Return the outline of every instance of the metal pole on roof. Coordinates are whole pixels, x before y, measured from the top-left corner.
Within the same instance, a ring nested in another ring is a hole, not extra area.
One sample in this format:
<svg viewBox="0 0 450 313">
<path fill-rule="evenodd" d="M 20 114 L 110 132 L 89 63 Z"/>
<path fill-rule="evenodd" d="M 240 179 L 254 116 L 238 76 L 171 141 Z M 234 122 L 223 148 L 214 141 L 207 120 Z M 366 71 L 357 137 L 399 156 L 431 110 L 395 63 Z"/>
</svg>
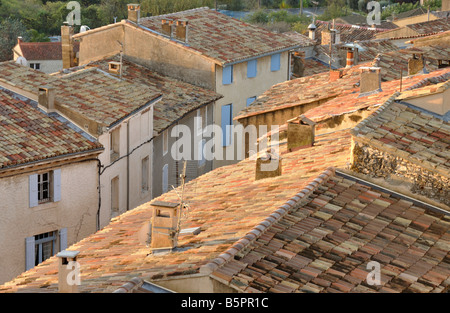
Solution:
<svg viewBox="0 0 450 313">
<path fill-rule="evenodd" d="M 401 66 L 400 69 L 400 92 L 402 92 L 402 85 L 403 71 L 403 66 Z"/>
</svg>

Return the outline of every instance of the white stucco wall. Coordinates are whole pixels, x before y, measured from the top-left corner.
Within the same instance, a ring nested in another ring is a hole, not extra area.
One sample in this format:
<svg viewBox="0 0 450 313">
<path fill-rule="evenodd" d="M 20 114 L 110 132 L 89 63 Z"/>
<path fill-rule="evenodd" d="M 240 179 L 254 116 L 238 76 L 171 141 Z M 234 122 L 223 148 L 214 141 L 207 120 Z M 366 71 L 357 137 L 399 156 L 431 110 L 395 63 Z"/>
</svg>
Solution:
<svg viewBox="0 0 450 313">
<path fill-rule="evenodd" d="M 0 209 L 1 213 L 0 224 L 0 284 L 8 281 L 25 271 L 25 238 L 48 232 L 57 231 L 67 227 L 67 242 L 68 246 L 95 232 L 96 228 L 96 215 L 98 208 L 98 193 L 97 189 L 98 179 L 98 169 L 96 161 L 87 161 L 79 163 L 52 167 L 48 170 L 61 169 L 61 201 L 41 204 L 35 207 L 29 208 L 29 175 L 40 173 L 39 169 L 26 173 L 9 177 L 0 178 Z M 59 241 L 56 248 L 59 249 Z"/>
</svg>

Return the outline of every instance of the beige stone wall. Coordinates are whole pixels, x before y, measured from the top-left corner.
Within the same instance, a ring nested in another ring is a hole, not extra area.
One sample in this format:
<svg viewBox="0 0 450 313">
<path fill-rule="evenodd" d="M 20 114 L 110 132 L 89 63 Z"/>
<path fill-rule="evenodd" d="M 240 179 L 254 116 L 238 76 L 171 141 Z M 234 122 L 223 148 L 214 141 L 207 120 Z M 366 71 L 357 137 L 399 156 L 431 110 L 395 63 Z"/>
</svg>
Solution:
<svg viewBox="0 0 450 313">
<path fill-rule="evenodd" d="M 428 21 L 430 21 L 438 19 L 437 17 L 430 13 L 429 16 L 427 13 L 419 15 L 410 17 L 397 20 L 394 20 L 393 23 L 399 27 L 400 27 L 412 24 L 420 23 Z"/>
<path fill-rule="evenodd" d="M 98 206 L 98 169 L 96 160 L 72 164 L 31 168 L 29 172 L 7 177 L 0 178 L 0 208 L 2 216 L 0 220 L 0 265 L 0 284 L 8 281 L 25 271 L 25 238 L 52 231 L 57 231 L 67 227 L 68 246 L 95 232 Z M 44 203 L 32 208 L 29 207 L 29 175 L 56 169 L 61 169 L 61 201 Z M 56 248 L 59 249 L 59 241 Z"/>
<path fill-rule="evenodd" d="M 441 115 L 445 115 L 450 109 L 450 89 L 444 90 L 444 92 L 421 97 L 420 98 L 406 99 L 405 101 L 411 104 L 416 106 Z"/>
<path fill-rule="evenodd" d="M 362 143 L 355 142 L 353 150 L 351 170 L 357 173 L 367 175 L 372 178 L 382 178 L 396 185 L 402 184 L 407 186 L 411 193 L 430 198 L 446 205 L 450 205 L 450 178 L 428 170 L 423 167 L 391 154 L 369 146 Z"/>
</svg>

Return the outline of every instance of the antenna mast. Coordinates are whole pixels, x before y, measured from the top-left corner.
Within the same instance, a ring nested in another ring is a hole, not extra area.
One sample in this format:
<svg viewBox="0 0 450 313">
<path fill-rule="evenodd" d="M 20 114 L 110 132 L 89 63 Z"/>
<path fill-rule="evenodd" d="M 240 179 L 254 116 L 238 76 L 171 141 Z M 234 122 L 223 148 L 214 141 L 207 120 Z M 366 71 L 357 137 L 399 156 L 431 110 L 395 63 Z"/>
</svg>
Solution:
<svg viewBox="0 0 450 313">
<path fill-rule="evenodd" d="M 176 232 L 179 233 L 180 231 L 180 227 L 181 221 L 182 211 L 184 207 L 184 191 L 185 185 L 186 171 L 187 161 L 185 160 L 184 162 L 182 175 L 180 173 L 182 192 L 181 190 L 181 195 L 180 208 L 178 214 L 178 221 L 177 228 Z"/>
</svg>

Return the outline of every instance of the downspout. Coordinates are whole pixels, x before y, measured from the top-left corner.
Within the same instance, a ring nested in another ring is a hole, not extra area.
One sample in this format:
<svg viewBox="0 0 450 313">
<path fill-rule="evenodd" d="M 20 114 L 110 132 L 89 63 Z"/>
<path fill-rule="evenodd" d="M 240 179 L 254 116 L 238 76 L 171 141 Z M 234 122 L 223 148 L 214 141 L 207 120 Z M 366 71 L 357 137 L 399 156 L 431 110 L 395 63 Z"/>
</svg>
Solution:
<svg viewBox="0 0 450 313">
<path fill-rule="evenodd" d="M 130 157 L 130 149 L 129 151 L 130 146 L 129 142 L 130 140 L 130 136 L 129 134 L 130 130 L 129 123 L 131 119 L 127 121 L 127 200 L 126 209 L 128 212 L 130 205 L 129 207 L 129 202 L 130 194 L 129 196 L 130 191 L 129 186 L 130 188 L 130 178 L 129 180 L 130 174 L 130 165 L 129 161 Z"/>
</svg>

